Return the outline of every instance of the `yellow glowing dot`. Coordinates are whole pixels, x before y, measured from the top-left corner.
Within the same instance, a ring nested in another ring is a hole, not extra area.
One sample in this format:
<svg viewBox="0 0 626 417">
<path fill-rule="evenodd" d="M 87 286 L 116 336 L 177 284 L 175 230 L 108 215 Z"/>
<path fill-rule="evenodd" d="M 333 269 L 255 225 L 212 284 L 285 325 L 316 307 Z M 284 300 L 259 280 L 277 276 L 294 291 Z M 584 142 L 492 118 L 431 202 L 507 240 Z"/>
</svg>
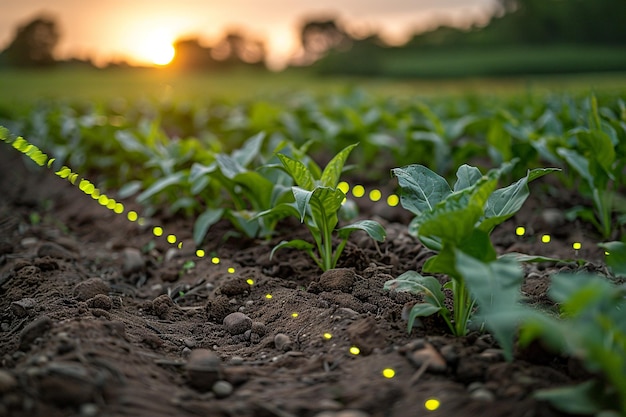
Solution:
<svg viewBox="0 0 626 417">
<path fill-rule="evenodd" d="M 235 273 L 235 268 L 233 267 L 229 267 L 227 270 L 227 272 L 231 274 Z"/>
<path fill-rule="evenodd" d="M 341 181 L 337 186 L 337 188 L 341 190 L 344 194 L 347 194 L 350 188 L 348 183 L 344 181 Z"/>
<path fill-rule="evenodd" d="M 95 186 L 91 183 L 87 185 L 83 191 L 88 195 L 92 195 L 95 190 Z"/>
<path fill-rule="evenodd" d="M 124 208 L 123 204 L 118 202 L 119 203 L 116 203 L 113 209 L 113 211 L 117 214 L 121 214 L 124 212 Z"/>
<path fill-rule="evenodd" d="M 550 235 L 546 234 L 542 235 L 541 239 L 542 243 L 549 243 L 551 239 Z"/>
<path fill-rule="evenodd" d="M 52 159 L 49 159 L 47 164 L 48 168 L 52 168 L 51 167 L 55 160 L 55 158 L 50 158 Z"/>
<path fill-rule="evenodd" d="M 252 284 L 253 286 L 255 282 L 254 281 L 252 278 L 248 278 L 246 281 L 248 284 L 252 286 Z"/>
<path fill-rule="evenodd" d="M 327 332 L 323 334 L 323 338 L 326 340 L 330 340 L 332 338 L 332 334 Z"/>
<path fill-rule="evenodd" d="M 293 312 L 291 315 L 293 318 L 297 318 L 299 315 L 297 312 Z"/>
<path fill-rule="evenodd" d="M 100 194 L 100 190 L 96 188 L 91 194 L 92 198 L 95 200 L 99 200 Z"/>
<path fill-rule="evenodd" d="M 352 346 L 351 348 L 350 346 L 349 352 L 354 355 L 359 355 L 360 353 L 360 349 L 358 347 L 354 346 Z"/>
<path fill-rule="evenodd" d="M 106 207 L 111 210 L 114 210 L 116 206 L 117 202 L 113 199 L 109 199 L 109 201 L 107 203 Z"/>
<path fill-rule="evenodd" d="M 611 254 L 607 251 L 604 252 L 605 256 L 609 256 Z"/>
<path fill-rule="evenodd" d="M 108 198 L 104 195 L 100 195 L 98 198 L 98 203 L 102 205 L 102 206 L 106 206 L 108 203 Z"/>
<path fill-rule="evenodd" d="M 574 250 L 578 250 L 582 248 L 582 244 L 579 242 L 574 242 L 573 245 L 572 244 Z"/>
<path fill-rule="evenodd" d="M 387 368 L 383 370 L 382 373 L 384 377 L 390 379 L 394 377 L 395 375 L 395 370 L 390 368 Z"/>
<path fill-rule="evenodd" d="M 374 202 L 376 202 L 380 200 L 382 196 L 382 195 L 381 191 L 377 189 L 374 189 L 370 191 L 369 196 L 370 200 Z"/>
<path fill-rule="evenodd" d="M 394 207 L 398 205 L 399 203 L 399 198 L 397 195 L 393 194 L 387 197 L 387 203 L 390 207 Z"/>
<path fill-rule="evenodd" d="M 127 215 L 128 220 L 132 222 L 136 221 L 138 218 L 138 214 L 134 211 L 129 211 Z"/>
<path fill-rule="evenodd" d="M 436 399 L 432 398 L 430 399 L 429 399 L 424 403 L 424 407 L 428 410 L 430 411 L 434 411 L 438 409 L 440 405 L 440 401 Z"/>
<path fill-rule="evenodd" d="M 347 198 L 344 197 L 341 203 L 341 205 L 343 205 L 347 202 Z"/>
<path fill-rule="evenodd" d="M 197 249 L 196 252 L 196 256 L 201 258 L 205 256 L 205 251 L 201 249 Z"/>
<path fill-rule="evenodd" d="M 171 234 L 167 236 L 167 242 L 171 244 L 175 244 L 177 240 L 176 236 L 172 234 Z"/>
<path fill-rule="evenodd" d="M 182 249 L 183 245 L 183 242 L 182 241 L 177 244 L 178 249 Z"/>
<path fill-rule="evenodd" d="M 163 233 L 163 229 L 161 228 L 162 227 L 156 226 L 153 228 L 153 232 L 154 236 L 158 237 L 162 236 Z"/>
<path fill-rule="evenodd" d="M 361 185 L 357 185 L 353 187 L 352 192 L 353 196 L 358 198 L 363 197 L 364 193 L 365 195 L 365 190 L 363 186 Z"/>
<path fill-rule="evenodd" d="M 524 227 L 522 226 L 520 226 L 516 228 L 515 232 L 517 236 L 523 236 L 525 233 L 526 232 Z"/>
<path fill-rule="evenodd" d="M 270 294 L 266 294 L 265 297 L 267 299 L 271 299 L 274 297 Z"/>
<path fill-rule="evenodd" d="M 220 259 L 217 257 L 213 257 L 211 260 L 212 263 L 214 264 L 218 264 L 220 263 Z"/>
</svg>

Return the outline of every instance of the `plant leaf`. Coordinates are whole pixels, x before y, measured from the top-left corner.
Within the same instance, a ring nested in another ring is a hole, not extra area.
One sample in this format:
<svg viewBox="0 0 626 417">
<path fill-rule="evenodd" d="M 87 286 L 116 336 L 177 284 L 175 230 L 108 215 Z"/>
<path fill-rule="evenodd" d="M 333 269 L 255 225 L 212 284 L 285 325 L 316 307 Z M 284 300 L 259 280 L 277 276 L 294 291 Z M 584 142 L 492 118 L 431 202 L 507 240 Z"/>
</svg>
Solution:
<svg viewBox="0 0 626 417">
<path fill-rule="evenodd" d="M 221 219 L 225 209 L 219 208 L 210 208 L 198 216 L 194 224 L 193 231 L 193 239 L 195 244 L 199 245 L 203 242 L 206 235 L 210 227 Z"/>
<path fill-rule="evenodd" d="M 139 203 L 144 202 L 167 187 L 173 185 L 181 183 L 186 176 L 186 173 L 182 171 L 179 171 L 161 178 L 154 183 L 144 191 L 136 198 Z"/>
<path fill-rule="evenodd" d="M 276 251 L 283 248 L 293 248 L 299 250 L 304 250 L 311 255 L 315 247 L 314 245 L 306 241 L 299 239 L 288 241 L 283 241 L 276 245 L 272 250 L 270 254 L 270 260 Z"/>
<path fill-rule="evenodd" d="M 415 271 L 407 271 L 396 278 L 385 282 L 384 287 L 385 290 L 403 292 L 409 292 L 416 295 L 421 294 L 424 296 L 424 300 L 431 304 L 439 307 L 443 307 L 445 296 L 441 289 L 441 285 L 436 278 L 429 276 L 423 276 Z"/>
<path fill-rule="evenodd" d="M 523 278 L 523 272 L 518 263 L 507 259 L 500 259 L 487 263 L 472 257 L 459 250 L 455 250 L 456 268 L 463 277 L 469 291 L 475 300 L 479 308 L 480 315 L 485 318 L 487 327 L 492 333 L 504 351 L 505 356 L 508 360 L 512 360 L 514 342 L 517 326 L 512 323 L 507 323 L 500 321 L 490 321 L 488 317 L 497 315 L 499 311 L 508 311 L 520 301 L 520 288 Z"/>
<path fill-rule="evenodd" d="M 555 168 L 540 168 L 528 171 L 527 175 L 516 182 L 506 187 L 494 191 L 487 201 L 485 208 L 485 218 L 481 223 L 479 227 L 488 233 L 490 233 L 496 225 L 500 224 L 512 216 L 519 211 L 529 195 L 528 182 L 547 174 L 559 170 Z"/>
<path fill-rule="evenodd" d="M 570 386 L 541 390 L 534 393 L 534 397 L 540 400 L 548 401 L 556 408 L 567 413 L 587 415 L 594 415 L 604 409 L 605 400 L 601 385 L 596 381 L 592 380 L 574 386 Z"/>
<path fill-rule="evenodd" d="M 260 153 L 261 147 L 264 139 L 266 135 L 265 132 L 261 132 L 251 137 L 239 148 L 233 151 L 231 156 L 237 164 L 243 167 L 247 167 Z"/>
<path fill-rule="evenodd" d="M 309 169 L 301 162 L 297 160 L 292 159 L 287 156 L 283 154 L 277 154 L 277 156 L 290 176 L 292 177 L 297 185 L 305 190 L 312 191 L 315 187 L 315 179 Z"/>
<path fill-rule="evenodd" d="M 482 176 L 482 174 L 478 168 L 465 164 L 459 167 L 456 174 L 457 180 L 454 186 L 454 192 L 459 191 L 463 189 L 468 188 L 476 183 Z"/>
<path fill-rule="evenodd" d="M 333 157 L 331 161 L 327 164 L 323 171 L 321 175 L 320 181 L 320 185 L 325 187 L 329 187 L 336 188 L 345 163 L 350 153 L 358 144 L 353 144 L 346 147 Z"/>
<path fill-rule="evenodd" d="M 614 241 L 612 242 L 607 242 L 598 244 L 598 246 L 605 249 L 608 254 L 605 259 L 607 265 L 615 275 L 619 276 L 626 277 L 626 243 L 618 241 Z"/>
<path fill-rule="evenodd" d="M 350 234 L 355 231 L 360 230 L 365 231 L 368 235 L 374 239 L 379 242 L 384 242 L 386 235 L 385 229 L 377 222 L 372 220 L 361 220 L 340 228 L 338 232 L 339 237 L 343 239 L 347 239 Z"/>
<path fill-rule="evenodd" d="M 403 207 L 416 215 L 433 210 L 435 205 L 453 192 L 445 179 L 422 165 L 409 165 L 404 167 L 391 169 L 392 173 L 398 178 L 398 182 L 401 189 L 401 203 Z"/>
<path fill-rule="evenodd" d="M 415 319 L 418 317 L 424 317 L 432 315 L 442 310 L 443 307 L 439 307 L 435 305 L 431 304 L 423 303 L 418 303 L 413 306 L 410 311 L 408 316 L 407 325 L 407 332 L 410 334 L 414 324 Z"/>
<path fill-rule="evenodd" d="M 321 230 L 329 229 L 333 231 L 338 221 L 338 212 L 345 195 L 340 189 L 325 187 L 316 187 L 313 192 L 309 202 L 311 211 L 311 215 L 317 227 Z"/>
<path fill-rule="evenodd" d="M 227 178 L 232 180 L 236 175 L 247 171 L 245 168 L 237 162 L 237 160 L 228 155 L 224 154 L 216 154 L 216 161 L 219 167 L 222 174 Z"/>
</svg>

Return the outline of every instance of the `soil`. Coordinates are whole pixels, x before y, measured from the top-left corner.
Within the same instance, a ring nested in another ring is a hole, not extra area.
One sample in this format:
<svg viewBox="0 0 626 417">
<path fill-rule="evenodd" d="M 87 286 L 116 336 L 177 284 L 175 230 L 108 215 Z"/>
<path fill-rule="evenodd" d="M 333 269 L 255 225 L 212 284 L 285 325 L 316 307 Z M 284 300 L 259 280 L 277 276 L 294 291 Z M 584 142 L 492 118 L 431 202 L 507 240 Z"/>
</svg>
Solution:
<svg viewBox="0 0 626 417">
<path fill-rule="evenodd" d="M 6 145 L 0 151 L 0 416 L 260 416 L 377 417 L 423 416 L 564 416 L 531 395 L 535 390 L 580 382 L 590 377 L 577 361 L 545 351 L 539 344 L 515 352 L 515 359 L 508 363 L 491 335 L 477 332 L 456 339 L 437 318 L 425 318 L 408 335 L 404 313 L 418 298 L 409 294 L 384 292 L 383 283 L 410 269 L 417 270 L 431 254 L 406 232 L 410 217 L 404 210 L 358 200 L 362 217 L 378 219 L 387 229 L 387 241 L 377 245 L 365 236 L 354 234 L 337 269 L 323 274 L 303 252 L 280 250 L 271 261 L 268 253 L 279 240 L 308 236 L 297 223 L 282 223 L 276 240 L 260 241 L 237 237 L 227 222 L 214 226 L 204 248 L 208 256 L 196 257 L 191 239 L 192 221 L 160 214 L 142 227 L 101 206 L 66 181 L 28 161 Z M 562 210 L 579 203 L 576 196 L 545 182 L 536 184 L 522 212 L 494 231 L 493 239 L 500 254 L 512 251 L 562 258 L 579 257 L 590 261 L 584 268 L 601 269 L 597 238 L 588 225 L 564 220 Z M 523 293 L 531 303 L 550 305 L 546 295 L 551 273 L 575 267 L 570 264 L 526 264 Z M 160 225 L 184 242 L 181 250 L 152 235 L 152 225 Z M 441 405 L 433 412 L 425 408 L 428 399 L 437 399 Z M 525 225 L 528 234 L 520 238 L 513 233 L 517 225 Z M 552 234 L 552 242 L 543 245 L 538 238 L 545 233 Z M 570 244 L 581 241 L 582 249 L 575 253 Z M 387 368 L 396 371 L 391 379 L 382 374 Z M 351 354 L 350 347 L 359 347 L 359 354 Z"/>
</svg>

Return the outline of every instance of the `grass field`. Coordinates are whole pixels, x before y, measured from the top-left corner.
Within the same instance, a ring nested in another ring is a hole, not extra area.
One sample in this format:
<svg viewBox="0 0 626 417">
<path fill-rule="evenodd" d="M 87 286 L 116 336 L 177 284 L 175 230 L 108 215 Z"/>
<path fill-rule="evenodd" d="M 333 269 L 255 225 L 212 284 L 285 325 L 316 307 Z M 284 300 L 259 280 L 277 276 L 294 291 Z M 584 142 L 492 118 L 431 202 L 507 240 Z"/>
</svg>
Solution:
<svg viewBox="0 0 626 417">
<path fill-rule="evenodd" d="M 626 73 L 540 76 L 508 78 L 471 78 L 440 80 L 406 79 L 400 80 L 339 77 L 319 77 L 306 70 L 291 70 L 279 73 L 249 70 L 215 73 L 177 73 L 164 69 L 127 69 L 101 70 L 78 68 L 60 68 L 48 71 L 0 70 L 0 106 L 26 105 L 43 98 L 97 101 L 123 97 L 127 99 L 150 98 L 161 100 L 209 99 L 233 101 L 262 97 L 269 98 L 300 90 L 315 94 L 338 92 L 357 87 L 371 93 L 401 97 L 467 94 L 516 94 L 553 92 L 587 93 L 596 91 L 620 93 L 626 91 Z"/>
</svg>

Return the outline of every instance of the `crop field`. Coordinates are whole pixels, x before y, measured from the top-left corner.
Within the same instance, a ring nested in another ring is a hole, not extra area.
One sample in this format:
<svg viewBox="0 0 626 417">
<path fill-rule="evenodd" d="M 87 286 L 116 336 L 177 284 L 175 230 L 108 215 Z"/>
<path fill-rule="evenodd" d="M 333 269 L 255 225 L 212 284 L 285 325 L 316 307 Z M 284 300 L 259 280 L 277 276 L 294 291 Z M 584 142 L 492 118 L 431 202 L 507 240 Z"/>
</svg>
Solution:
<svg viewBox="0 0 626 417">
<path fill-rule="evenodd" d="M 29 416 L 345 416 L 513 416 L 626 415 L 626 77 L 619 75 L 436 81 L 316 78 L 304 71 L 205 75 L 122 69 L 101 71 L 59 69 L 50 73 L 0 72 L 0 358 L 0 415 Z"/>
</svg>

